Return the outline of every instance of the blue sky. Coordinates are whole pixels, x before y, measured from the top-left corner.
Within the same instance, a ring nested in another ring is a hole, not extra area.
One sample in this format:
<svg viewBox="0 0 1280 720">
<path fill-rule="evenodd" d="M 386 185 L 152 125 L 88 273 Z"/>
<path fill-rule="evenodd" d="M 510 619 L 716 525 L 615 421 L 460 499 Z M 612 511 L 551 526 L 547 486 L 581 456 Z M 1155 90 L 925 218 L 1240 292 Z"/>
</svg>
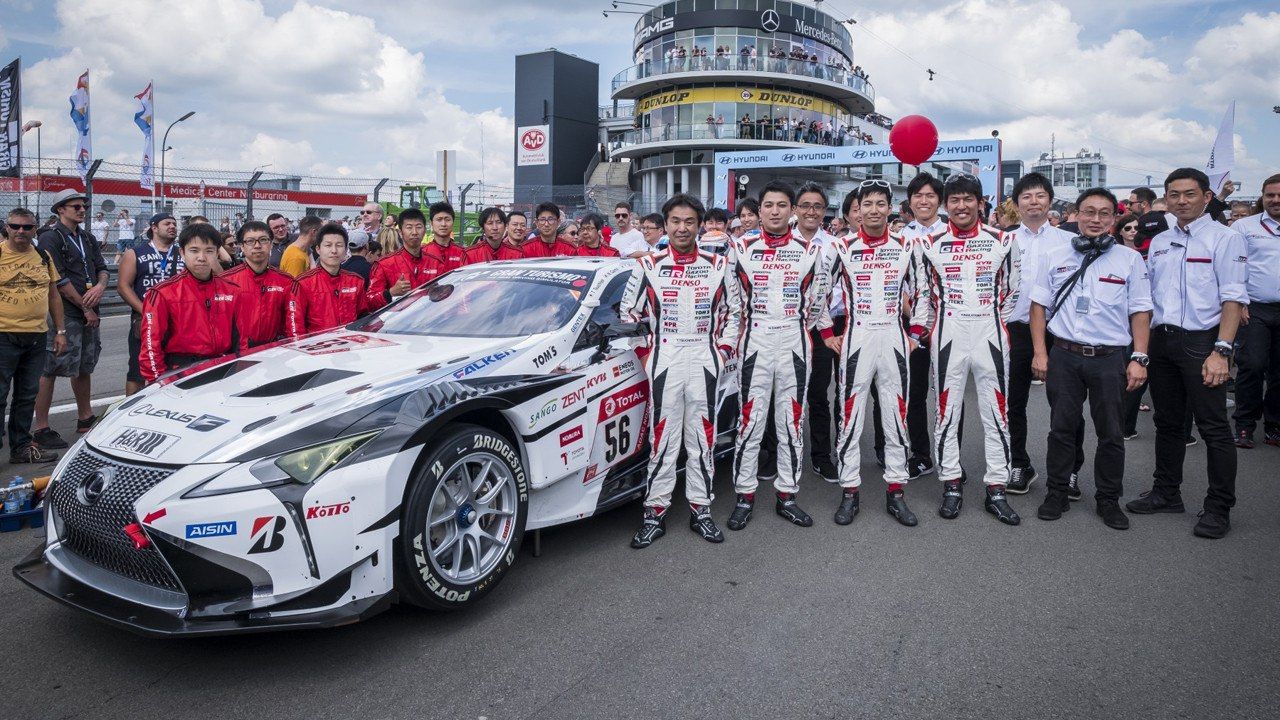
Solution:
<svg viewBox="0 0 1280 720">
<path fill-rule="evenodd" d="M 21 55 L 25 65 L 24 116 L 44 120 L 45 154 L 67 154 L 71 133 L 66 100 L 80 71 L 92 69 L 96 156 L 136 163 L 140 142 L 132 123 L 133 95 L 155 79 L 159 124 L 191 108 L 198 114 L 171 137 L 174 165 L 243 169 L 262 164 L 314 175 L 432 179 L 435 149 L 457 148 L 464 180 L 483 179 L 498 192 L 511 183 L 513 56 L 552 47 L 601 63 L 601 103 L 612 75 L 629 64 L 633 16 L 601 17 L 608 0 L 441 2 L 233 0 L 62 0 L 58 3 L 0 0 L 0 59 Z M 1257 194 L 1261 179 L 1280 169 L 1280 116 L 1270 109 L 1280 102 L 1280 14 L 1273 3 L 1166 0 L 1128 0 L 1122 3 L 1073 0 L 941 0 L 927 5 L 882 1 L 827 0 L 822 8 L 838 16 L 852 16 L 855 60 L 870 72 L 883 113 L 895 117 L 920 112 L 936 121 L 945 140 L 986 135 L 999 128 L 1007 156 L 1032 160 L 1056 137 L 1059 150 L 1096 149 L 1108 156 L 1113 184 L 1136 183 L 1180 165 L 1203 166 L 1227 101 L 1237 99 L 1237 173 L 1247 194 Z M 921 65 L 940 71 L 930 83 Z"/>
</svg>

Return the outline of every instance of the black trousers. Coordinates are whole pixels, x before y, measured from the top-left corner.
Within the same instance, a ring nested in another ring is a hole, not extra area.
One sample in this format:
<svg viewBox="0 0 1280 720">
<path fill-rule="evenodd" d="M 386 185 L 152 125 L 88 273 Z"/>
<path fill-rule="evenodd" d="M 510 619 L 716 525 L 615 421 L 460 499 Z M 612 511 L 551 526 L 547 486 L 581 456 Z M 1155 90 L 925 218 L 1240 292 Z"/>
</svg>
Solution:
<svg viewBox="0 0 1280 720">
<path fill-rule="evenodd" d="M 1143 397 L 1150 383 L 1145 382 L 1132 392 L 1126 392 L 1124 403 L 1124 411 L 1123 422 L 1126 435 L 1134 435 L 1137 430 L 1137 422 Z M 1184 422 L 1185 437 L 1189 442 L 1192 438 L 1193 418 L 1189 407 Z"/>
<path fill-rule="evenodd" d="M 32 441 L 31 430 L 36 397 L 47 357 L 45 332 L 32 333 L 0 333 L 0 416 L 5 413 L 6 400 L 11 386 L 13 390 L 12 402 L 8 408 L 7 433 L 11 454 Z"/>
<path fill-rule="evenodd" d="M 839 405 L 838 392 L 829 394 L 830 387 L 837 381 L 836 369 L 839 356 L 825 345 L 819 333 L 815 329 L 811 334 L 813 342 L 811 373 L 807 393 L 807 402 L 809 410 L 810 456 L 815 464 L 833 462 L 833 446 L 832 439 L 833 419 L 837 424 L 841 419 L 841 409 Z M 838 336 L 845 334 L 846 316 L 833 317 L 833 333 Z"/>
<path fill-rule="evenodd" d="M 1122 411 L 1127 382 L 1126 378 L 1127 350 L 1120 349 L 1104 356 L 1086 357 L 1055 346 L 1051 349 L 1046 387 L 1051 410 L 1050 428 L 1046 458 L 1047 484 L 1049 491 L 1065 495 L 1068 489 L 1070 475 L 1077 470 L 1076 456 L 1080 449 L 1078 431 L 1083 421 L 1083 406 L 1087 398 L 1098 441 L 1094 464 L 1095 496 L 1098 502 L 1108 501 L 1117 502 L 1123 493 L 1125 450 L 1122 422 Z"/>
<path fill-rule="evenodd" d="M 1033 374 L 1031 368 L 1034 350 L 1029 323 L 1013 322 L 1007 324 L 1010 363 L 1008 381 L 1007 414 L 1011 445 L 1010 450 L 1011 468 L 1029 468 L 1034 466 L 1026 449 L 1027 433 L 1027 407 Z M 1079 419 L 1076 435 L 1075 465 L 1072 472 L 1078 472 L 1084 462 L 1083 442 L 1085 430 L 1084 417 L 1078 414 Z M 1053 336 L 1047 333 L 1046 341 L 1053 352 Z M 1052 409 L 1053 398 L 1050 394 L 1048 399 Z"/>
<path fill-rule="evenodd" d="M 1237 469 L 1236 451 L 1227 416 L 1225 384 L 1211 388 L 1203 384 L 1202 367 L 1217 337 L 1217 328 L 1204 331 L 1186 331 L 1162 324 L 1152 329 L 1148 377 L 1154 406 L 1156 433 L 1156 462 L 1153 491 L 1170 498 L 1180 495 L 1186 449 L 1185 419 L 1190 409 L 1206 446 L 1209 488 L 1204 507 L 1206 511 L 1227 516 L 1235 503 L 1235 485 Z"/>
<path fill-rule="evenodd" d="M 1239 329 L 1242 345 L 1238 354 L 1238 370 L 1235 395 L 1236 407 L 1233 417 L 1237 430 L 1254 431 L 1261 417 L 1267 430 L 1280 430 L 1280 303 L 1251 303 L 1249 307 L 1250 322 Z"/>
</svg>

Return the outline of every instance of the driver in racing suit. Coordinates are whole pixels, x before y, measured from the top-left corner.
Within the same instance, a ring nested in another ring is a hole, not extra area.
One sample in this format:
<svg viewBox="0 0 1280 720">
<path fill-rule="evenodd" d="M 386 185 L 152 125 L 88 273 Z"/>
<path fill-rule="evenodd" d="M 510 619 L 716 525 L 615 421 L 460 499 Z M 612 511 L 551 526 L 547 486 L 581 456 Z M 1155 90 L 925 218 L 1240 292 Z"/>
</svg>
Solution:
<svg viewBox="0 0 1280 720">
<path fill-rule="evenodd" d="M 922 327 L 912 329 L 913 334 L 929 331 L 933 366 L 936 373 L 937 408 L 935 434 L 939 465 L 939 479 L 946 483 L 939 515 L 949 520 L 958 517 L 962 506 L 962 471 L 960 465 L 958 430 L 968 377 L 973 374 L 984 431 L 986 463 L 986 509 L 1007 525 L 1019 525 L 1020 517 L 1008 504 L 1005 488 L 1010 474 L 1010 442 L 1006 412 L 1007 375 L 1009 366 L 1008 337 L 1004 324 L 1016 304 L 1020 273 L 1015 237 L 980 223 L 981 182 L 969 174 L 957 174 L 944 184 L 944 201 L 950 218 L 946 229 L 918 240 L 917 253 L 919 267 L 918 294 L 926 316 Z"/>
<path fill-rule="evenodd" d="M 901 323 L 904 292 L 910 298 L 916 291 L 914 241 L 888 232 L 888 220 L 892 205 L 891 187 L 884 180 L 867 180 L 856 189 L 862 224 L 853 234 L 830 244 L 826 250 L 833 286 L 842 289 L 850 312 L 844 336 L 834 346 L 842 361 L 837 364 L 842 418 L 837 444 L 842 497 L 834 519 L 840 525 L 849 525 L 859 511 L 860 459 L 859 441 L 863 434 L 866 405 L 873 386 L 877 393 L 884 439 L 884 479 L 887 486 L 886 511 L 906 527 L 917 526 L 917 518 L 906 504 L 903 489 L 909 478 L 905 391 L 909 387 L 908 356 L 918 345 L 919 336 L 909 338 Z M 817 325 L 824 340 L 830 347 L 833 321 L 825 307 Z M 920 303 L 914 302 L 911 325 L 919 327 L 925 315 Z"/>
<path fill-rule="evenodd" d="M 804 456 L 804 436 L 802 432 L 812 354 L 810 330 L 816 325 L 822 308 L 828 301 L 828 273 L 824 266 L 826 256 L 819 245 L 806 242 L 787 225 L 795 203 L 794 191 L 786 184 L 772 181 L 762 189 L 759 200 L 761 229 L 733 241 L 730 253 L 736 256 L 738 282 L 742 296 L 742 318 L 740 400 L 742 419 L 738 434 L 734 468 L 737 500 L 726 525 L 732 530 L 741 530 L 748 524 L 754 505 L 760 449 L 769 408 L 773 403 L 777 441 L 776 513 L 796 525 L 809 528 L 813 518 L 798 506 L 795 499 Z"/>
<path fill-rule="evenodd" d="M 665 533 L 665 518 L 675 484 L 678 457 L 682 446 L 686 451 L 685 493 L 691 508 L 690 527 L 708 541 L 719 544 L 725 538 L 710 516 L 716 433 L 716 391 L 722 366 L 732 355 L 738 333 L 740 306 L 732 258 L 699 250 L 696 237 L 705 212 L 699 200 L 679 193 L 666 202 L 663 209 L 670 248 L 649 257 L 639 258 L 640 270 L 633 272 L 621 302 L 622 316 L 632 322 L 646 322 L 650 330 L 646 369 L 650 384 L 650 440 L 649 485 L 642 526 L 631 541 L 632 548 L 645 548 Z"/>
</svg>

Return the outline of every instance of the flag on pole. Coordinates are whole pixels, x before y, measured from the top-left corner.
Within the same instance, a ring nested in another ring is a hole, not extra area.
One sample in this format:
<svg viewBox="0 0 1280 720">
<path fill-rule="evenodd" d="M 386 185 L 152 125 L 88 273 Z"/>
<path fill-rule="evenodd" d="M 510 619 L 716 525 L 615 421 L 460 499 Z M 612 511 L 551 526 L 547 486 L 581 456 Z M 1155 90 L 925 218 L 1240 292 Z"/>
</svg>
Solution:
<svg viewBox="0 0 1280 720">
<path fill-rule="evenodd" d="M 139 109 L 134 118 L 135 123 L 140 129 L 144 136 L 143 152 L 139 187 L 154 191 L 154 169 L 153 165 L 154 147 L 153 128 L 154 124 L 153 97 L 153 83 L 149 83 L 147 87 L 135 97 L 139 102 Z"/>
<path fill-rule="evenodd" d="M 76 128 L 77 134 L 77 147 L 75 157 L 76 167 L 83 181 L 87 176 L 92 160 L 90 117 L 89 73 L 87 69 L 79 78 L 75 90 L 69 98 L 71 106 L 70 116 Z"/>
<path fill-rule="evenodd" d="M 20 60 L 15 60 L 0 70 L 0 177 L 20 178 L 21 168 L 21 137 L 23 131 L 21 127 L 20 82 Z"/>
<path fill-rule="evenodd" d="M 1229 105 L 1220 125 L 1205 171 L 1210 180 L 1210 185 L 1215 195 L 1220 196 L 1224 185 L 1229 179 L 1235 163 L 1234 148 L 1234 122 L 1236 103 L 1234 99 Z"/>
</svg>

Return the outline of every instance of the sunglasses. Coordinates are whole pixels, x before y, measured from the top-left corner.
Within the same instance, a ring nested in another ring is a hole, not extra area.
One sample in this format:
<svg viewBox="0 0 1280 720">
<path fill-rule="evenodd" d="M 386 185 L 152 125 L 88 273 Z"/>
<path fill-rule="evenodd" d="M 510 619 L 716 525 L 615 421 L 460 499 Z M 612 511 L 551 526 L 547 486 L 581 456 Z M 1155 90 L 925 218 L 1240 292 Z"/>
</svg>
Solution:
<svg viewBox="0 0 1280 720">
<path fill-rule="evenodd" d="M 616 218 L 625 218 L 629 217 L 629 213 L 615 213 L 614 216 Z"/>
<path fill-rule="evenodd" d="M 372 210 L 364 210 L 360 211 L 361 216 L 362 215 L 368 215 L 377 214 L 378 211 Z"/>
<path fill-rule="evenodd" d="M 11 222 L 7 223 L 9 228 L 16 231 L 31 231 L 36 228 L 36 224 L 32 223 L 28 223 L 16 224 Z"/>
<path fill-rule="evenodd" d="M 86 210 L 86 205 L 81 203 L 71 204 L 69 203 L 62 206 L 63 207 L 72 210 Z"/>
<path fill-rule="evenodd" d="M 861 182 L 858 187 L 862 189 L 870 187 L 877 187 L 890 188 L 891 186 L 889 182 L 881 179 L 869 179 Z"/>
</svg>

